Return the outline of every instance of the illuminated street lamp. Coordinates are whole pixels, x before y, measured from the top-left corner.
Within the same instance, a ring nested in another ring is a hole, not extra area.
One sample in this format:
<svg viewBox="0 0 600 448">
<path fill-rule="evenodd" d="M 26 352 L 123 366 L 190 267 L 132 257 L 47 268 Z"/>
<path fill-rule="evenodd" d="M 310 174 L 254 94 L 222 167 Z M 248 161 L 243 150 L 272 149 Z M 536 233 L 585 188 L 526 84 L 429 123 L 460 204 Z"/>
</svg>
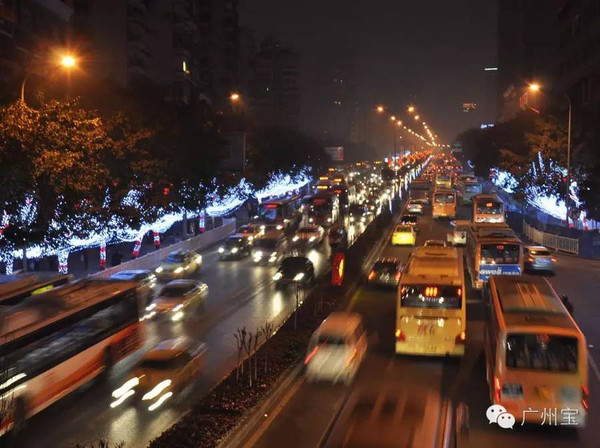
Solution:
<svg viewBox="0 0 600 448">
<path fill-rule="evenodd" d="M 414 106 L 412 105 L 411 105 L 407 107 L 407 111 L 410 113 L 412 113 L 416 110 Z"/>
<path fill-rule="evenodd" d="M 569 225 L 569 213 L 570 187 L 571 173 L 570 175 L 571 167 L 571 134 L 572 112 L 572 103 L 570 97 L 564 92 L 560 94 L 567 100 L 568 106 L 568 124 L 567 147 L 567 168 L 566 191 L 565 199 L 566 213 L 566 222 L 567 228 Z M 528 85 L 528 90 L 534 93 L 542 91 L 540 84 L 537 83 L 533 83 Z"/>
<path fill-rule="evenodd" d="M 417 115 L 414 117 L 417 122 L 420 118 L 420 117 L 421 116 Z"/>
<path fill-rule="evenodd" d="M 384 111 L 384 107 L 380 105 L 376 107 L 376 111 L 379 113 L 383 113 Z"/>
<path fill-rule="evenodd" d="M 393 115 L 390 117 L 391 121 L 395 121 L 396 120 L 396 116 L 394 115 Z"/>
<path fill-rule="evenodd" d="M 240 94 L 236 92 L 232 92 L 230 96 L 230 100 L 233 102 L 238 102 L 241 98 Z"/>
<path fill-rule="evenodd" d="M 399 127 L 402 126 L 402 122 L 403 121 L 399 120 L 398 119 L 397 124 Z"/>
<path fill-rule="evenodd" d="M 75 67 L 77 63 L 77 60 L 75 56 L 71 54 L 63 54 L 58 61 L 58 66 L 66 70 L 69 70 Z M 21 100 L 24 104 L 25 100 L 25 86 L 27 80 L 31 74 L 29 71 L 24 78 L 22 82 L 21 89 Z"/>
</svg>

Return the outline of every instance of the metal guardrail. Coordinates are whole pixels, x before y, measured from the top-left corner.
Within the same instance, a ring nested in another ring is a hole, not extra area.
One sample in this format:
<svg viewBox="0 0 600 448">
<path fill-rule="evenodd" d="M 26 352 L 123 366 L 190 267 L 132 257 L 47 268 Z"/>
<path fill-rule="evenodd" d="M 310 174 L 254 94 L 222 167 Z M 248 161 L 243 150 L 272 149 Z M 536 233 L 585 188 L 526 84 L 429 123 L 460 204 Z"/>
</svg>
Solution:
<svg viewBox="0 0 600 448">
<path fill-rule="evenodd" d="M 125 262 L 119 265 L 90 275 L 95 278 L 107 278 L 119 271 L 137 269 L 151 269 L 158 265 L 170 252 L 177 250 L 190 250 L 195 251 L 204 249 L 214 244 L 223 239 L 236 230 L 236 222 L 234 218 L 229 220 L 224 220 L 223 225 L 201 234 L 197 236 L 168 246 L 156 251 L 147 254 L 136 259 Z"/>
<path fill-rule="evenodd" d="M 544 232 L 529 225 L 528 223 L 524 222 L 523 225 L 524 232 L 527 238 L 538 244 L 560 251 L 577 255 L 579 254 L 579 239 L 570 238 Z"/>
</svg>

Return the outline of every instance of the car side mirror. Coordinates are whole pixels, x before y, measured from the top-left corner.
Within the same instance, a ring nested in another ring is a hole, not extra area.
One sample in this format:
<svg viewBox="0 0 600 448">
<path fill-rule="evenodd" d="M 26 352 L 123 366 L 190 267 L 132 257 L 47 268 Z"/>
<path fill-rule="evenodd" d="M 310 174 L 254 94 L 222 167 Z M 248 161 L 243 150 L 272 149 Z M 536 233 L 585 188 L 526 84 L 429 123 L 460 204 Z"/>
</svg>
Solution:
<svg viewBox="0 0 600 448">
<path fill-rule="evenodd" d="M 449 223 L 451 227 L 456 227 L 456 222 L 454 221 L 450 221 L 450 223 Z"/>
<path fill-rule="evenodd" d="M 567 295 L 562 295 L 561 299 L 563 304 L 570 314 L 574 314 L 574 307 L 572 303 L 570 301 Z"/>
</svg>

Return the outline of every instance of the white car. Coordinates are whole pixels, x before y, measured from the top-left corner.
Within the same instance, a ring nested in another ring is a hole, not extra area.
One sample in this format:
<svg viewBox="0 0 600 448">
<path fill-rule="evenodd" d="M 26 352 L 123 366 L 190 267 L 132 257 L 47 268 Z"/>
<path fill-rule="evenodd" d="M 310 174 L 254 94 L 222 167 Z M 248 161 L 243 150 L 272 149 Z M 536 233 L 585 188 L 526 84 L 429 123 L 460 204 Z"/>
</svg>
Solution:
<svg viewBox="0 0 600 448">
<path fill-rule="evenodd" d="M 202 256 L 192 251 L 178 250 L 170 253 L 160 264 L 155 270 L 155 273 L 159 280 L 164 281 L 178 278 L 182 278 L 189 274 L 196 272 L 201 268 L 202 262 Z"/>
<path fill-rule="evenodd" d="M 208 295 L 208 286 L 200 281 L 194 280 L 173 280 L 163 287 L 158 295 L 146 309 L 145 319 L 150 319 L 156 316 L 167 316 L 174 322 L 183 319 L 192 308 L 196 308 L 202 306 Z"/>
<path fill-rule="evenodd" d="M 423 204 L 414 200 L 410 200 L 407 205 L 406 210 L 407 213 L 419 214 L 423 214 Z"/>
<path fill-rule="evenodd" d="M 424 245 L 426 247 L 447 247 L 447 242 L 442 240 L 438 240 L 430 239 L 431 240 L 427 240 Z"/>
<path fill-rule="evenodd" d="M 322 243 L 325 233 L 324 228 L 320 226 L 314 225 L 310 225 L 308 226 L 304 226 L 299 228 L 296 233 L 292 239 L 293 245 L 303 245 L 313 247 L 317 246 Z"/>
<path fill-rule="evenodd" d="M 457 220 L 455 221 L 451 221 L 450 224 L 454 229 L 448 233 L 446 238 L 447 242 L 450 246 L 462 246 L 466 245 L 467 235 L 467 231 L 470 225 L 470 221 L 464 220 Z"/>
<path fill-rule="evenodd" d="M 310 340 L 305 361 L 307 382 L 312 382 L 320 380 L 330 381 L 334 383 L 343 382 L 347 385 L 351 383 L 367 353 L 367 337 L 362 324 L 362 317 L 356 313 L 336 312 L 329 315 L 313 334 Z"/>
</svg>

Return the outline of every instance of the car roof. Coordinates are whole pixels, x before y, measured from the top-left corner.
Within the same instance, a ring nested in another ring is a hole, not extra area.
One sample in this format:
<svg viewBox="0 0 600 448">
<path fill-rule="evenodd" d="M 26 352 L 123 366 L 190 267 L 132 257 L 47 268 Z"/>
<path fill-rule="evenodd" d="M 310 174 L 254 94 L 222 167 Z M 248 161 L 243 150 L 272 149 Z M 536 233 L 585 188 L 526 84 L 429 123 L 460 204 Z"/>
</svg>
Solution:
<svg viewBox="0 0 600 448">
<path fill-rule="evenodd" d="M 190 251 L 183 250 L 181 249 L 177 249 L 179 250 L 175 250 L 169 253 L 168 256 L 174 255 L 178 255 L 180 254 L 184 255 L 190 253 Z"/>
<path fill-rule="evenodd" d="M 169 282 L 164 286 L 191 286 L 189 285 L 195 286 L 199 286 L 200 282 L 196 280 L 188 279 L 177 279 Z"/>
<path fill-rule="evenodd" d="M 229 235 L 228 238 L 229 239 L 245 240 L 245 236 L 241 234 L 231 234 L 233 235 Z"/>
<path fill-rule="evenodd" d="M 531 250 L 544 250 L 549 251 L 549 249 L 547 247 L 543 246 L 538 246 L 533 245 L 529 246 L 525 246 L 526 249 Z"/>
<path fill-rule="evenodd" d="M 189 341 L 185 338 L 175 338 L 162 341 L 143 355 L 142 360 L 168 360 L 174 358 L 189 347 Z"/>
<path fill-rule="evenodd" d="M 353 332 L 354 330 L 362 321 L 361 315 L 357 313 L 341 312 L 333 312 L 322 322 L 317 331 L 319 334 L 321 333 L 345 335 Z"/>
<path fill-rule="evenodd" d="M 145 274 L 146 275 L 151 274 L 151 270 L 144 270 L 140 269 L 138 270 L 125 270 L 117 272 L 112 275 L 111 274 L 111 278 L 114 278 L 118 276 L 126 276 L 131 277 L 136 276 L 141 274 Z"/>
</svg>

